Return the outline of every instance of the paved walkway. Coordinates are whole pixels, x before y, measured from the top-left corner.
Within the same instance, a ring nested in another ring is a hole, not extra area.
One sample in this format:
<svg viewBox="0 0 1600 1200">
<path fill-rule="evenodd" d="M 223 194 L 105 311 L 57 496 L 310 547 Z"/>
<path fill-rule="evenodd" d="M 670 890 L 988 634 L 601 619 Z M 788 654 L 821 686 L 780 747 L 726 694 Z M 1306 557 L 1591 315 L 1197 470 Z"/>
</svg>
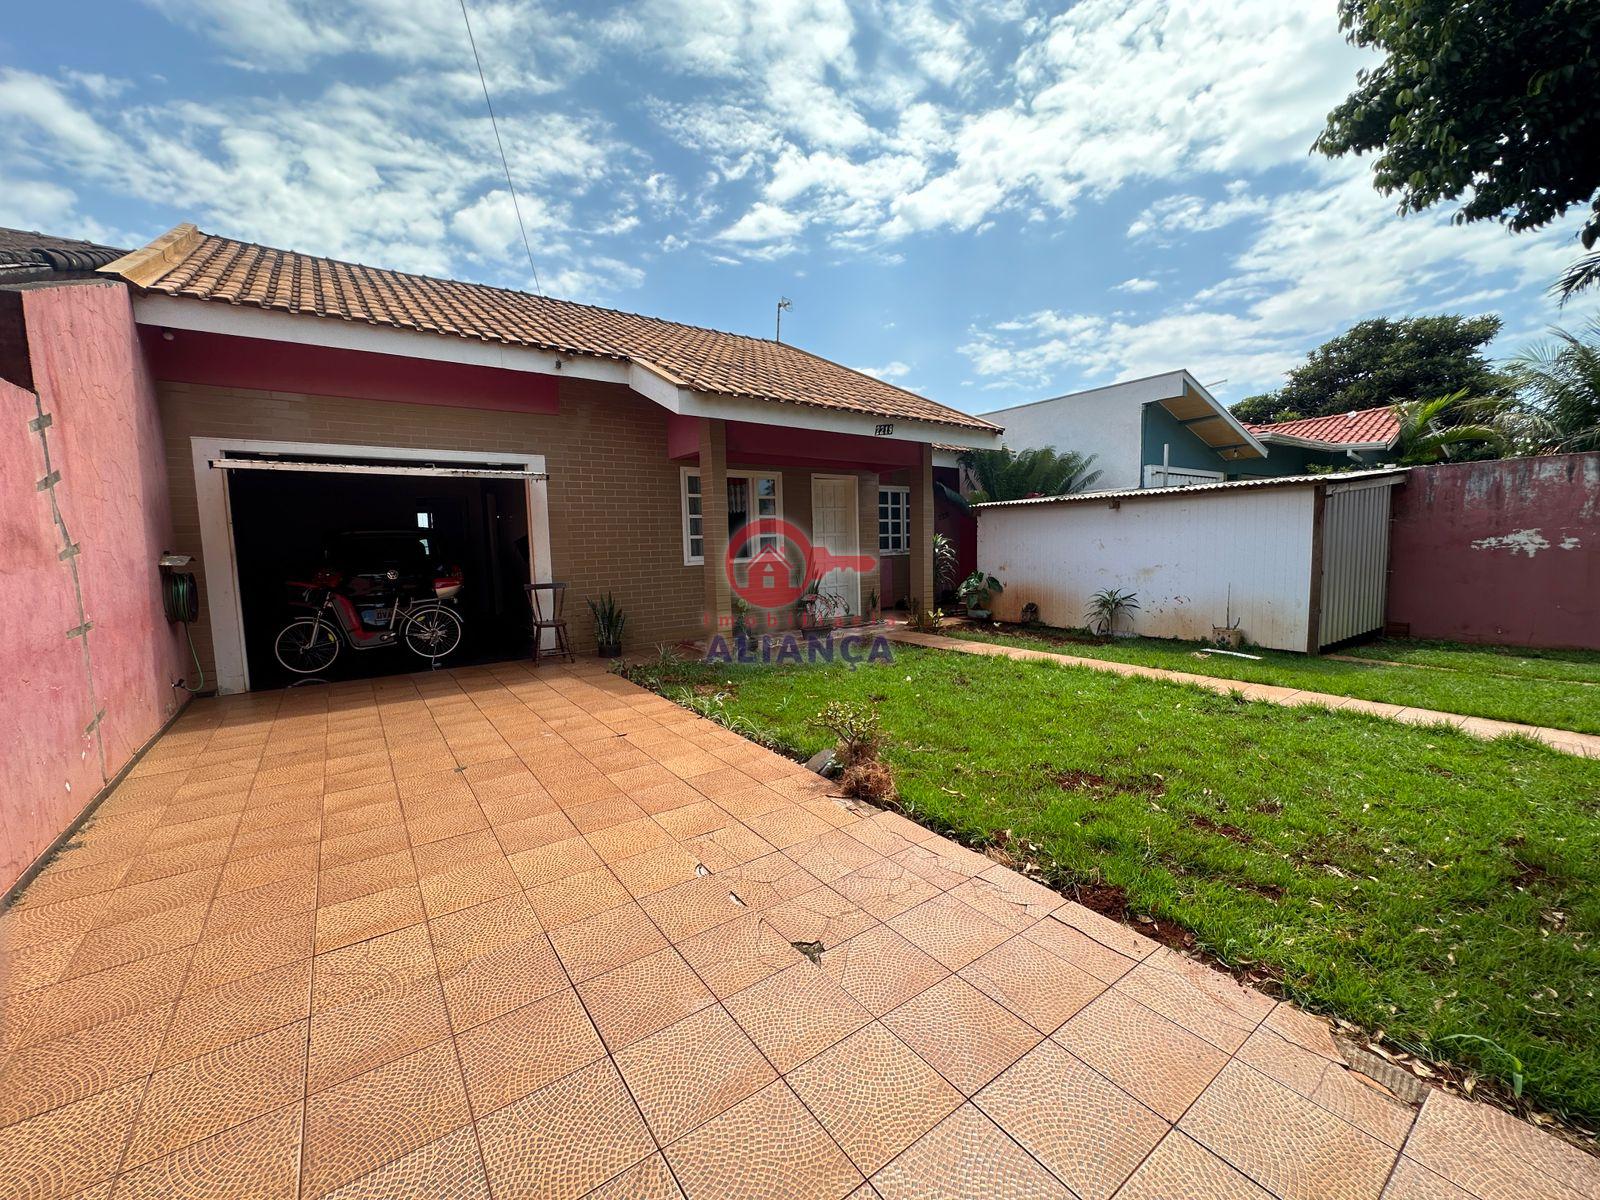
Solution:
<svg viewBox="0 0 1600 1200">
<path fill-rule="evenodd" d="M 1600 759 L 1600 735 L 1488 719 L 1447 712 L 1403 706 L 1331 694 L 1220 678 L 1104 659 L 1063 654 L 917 632 L 898 625 L 883 629 L 890 640 L 937 649 L 1031 661 L 1047 661 L 1113 673 L 1196 685 L 1220 694 L 1240 693 L 1246 699 L 1284 705 L 1316 705 L 1379 716 L 1404 723 L 1423 725 L 1446 723 L 1476 737 L 1487 739 L 1513 734 L 1535 740 L 1566 753 Z"/>
<path fill-rule="evenodd" d="M 1418 1111 L 1347 1068 L 1324 1026 L 893 815 L 851 807 L 799 767 L 611 675 L 511 665 L 195 703 L 1 921 L 0 1190 L 8 1197 L 665 1198 L 1058 1198 L 1062 1200 L 1599 1197 L 1600 1163 L 1498 1111 L 1433 1092 Z"/>
</svg>

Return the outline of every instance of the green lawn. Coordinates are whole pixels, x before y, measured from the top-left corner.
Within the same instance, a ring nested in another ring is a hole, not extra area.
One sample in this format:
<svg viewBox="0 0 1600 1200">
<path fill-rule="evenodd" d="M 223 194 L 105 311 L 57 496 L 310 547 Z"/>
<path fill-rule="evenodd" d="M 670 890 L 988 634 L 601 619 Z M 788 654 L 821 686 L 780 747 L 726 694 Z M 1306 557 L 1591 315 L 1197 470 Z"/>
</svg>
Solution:
<svg viewBox="0 0 1600 1200">
<path fill-rule="evenodd" d="M 689 663 L 645 668 L 634 675 L 799 755 L 817 751 L 831 739 L 810 723 L 830 699 L 874 705 L 889 737 L 885 753 L 911 815 L 972 845 L 1026 838 L 1056 887 L 1093 883 L 1125 889 L 1130 911 L 1180 923 L 1206 948 L 1233 965 L 1263 964 L 1305 1006 L 1383 1030 L 1393 1042 L 1508 1082 L 1520 1072 L 1530 1101 L 1591 1123 L 1600 1116 L 1600 959 L 1592 937 L 1600 921 L 1600 765 L 1519 740 L 1481 741 L 1447 729 L 1414 727 L 1354 714 L 1246 703 L 1189 687 L 1071 668 L 901 647 L 894 665 L 768 668 Z"/>
<path fill-rule="evenodd" d="M 1247 647 L 1246 652 L 1262 656 L 1260 662 L 1197 653 L 1206 643 L 1146 638 L 1119 639 L 1107 644 L 1063 640 L 1064 630 L 952 626 L 944 632 L 950 636 L 1189 672 L 1244 682 L 1284 686 L 1461 714 L 1600 734 L 1600 653 L 1581 651 L 1524 651 L 1503 647 L 1471 647 L 1449 643 L 1391 640 L 1372 642 L 1340 653 L 1383 661 L 1360 663 Z"/>
</svg>

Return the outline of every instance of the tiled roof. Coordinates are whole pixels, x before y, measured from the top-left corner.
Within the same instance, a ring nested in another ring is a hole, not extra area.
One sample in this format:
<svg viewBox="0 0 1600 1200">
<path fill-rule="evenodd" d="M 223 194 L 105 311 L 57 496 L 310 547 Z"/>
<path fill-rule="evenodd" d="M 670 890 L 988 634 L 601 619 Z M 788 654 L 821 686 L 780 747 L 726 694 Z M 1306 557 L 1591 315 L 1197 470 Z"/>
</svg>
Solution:
<svg viewBox="0 0 1600 1200">
<path fill-rule="evenodd" d="M 38 279 L 57 273 L 92 272 L 126 254 L 123 250 L 86 241 L 56 237 L 38 232 L 0 227 L 0 282 L 17 279 Z"/>
<path fill-rule="evenodd" d="M 495 287 L 375 268 L 203 234 L 192 226 L 182 226 L 107 268 L 139 286 L 158 293 L 531 347 L 547 351 L 637 362 L 693 390 L 994 432 L 994 425 L 786 344 Z"/>
<path fill-rule="evenodd" d="M 1338 446 L 1367 445 L 1391 445 L 1398 436 L 1398 423 L 1390 406 L 1382 406 L 1333 415 L 1264 425 L 1246 426 L 1258 436 L 1265 438 L 1289 438 Z"/>
</svg>

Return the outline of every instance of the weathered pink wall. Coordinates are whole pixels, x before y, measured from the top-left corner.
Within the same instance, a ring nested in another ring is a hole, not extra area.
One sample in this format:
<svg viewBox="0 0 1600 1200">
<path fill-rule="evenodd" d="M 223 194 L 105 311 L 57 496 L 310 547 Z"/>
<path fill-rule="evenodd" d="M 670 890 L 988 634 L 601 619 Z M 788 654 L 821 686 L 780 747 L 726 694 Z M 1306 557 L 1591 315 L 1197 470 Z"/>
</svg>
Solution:
<svg viewBox="0 0 1600 1200">
<path fill-rule="evenodd" d="M 169 626 L 162 613 L 156 559 L 167 546 L 170 525 L 158 412 L 124 285 L 107 282 L 34 289 L 19 293 L 34 392 L 0 380 L 0 403 L 5 415 L 0 438 L 0 568 L 7 599 L 0 659 L 0 891 L 10 886 L 179 706 L 183 695 L 171 683 L 186 673 L 179 627 Z M 42 491 L 46 447 L 59 483 Z M 50 421 L 41 431 L 29 427 L 42 411 Z M 16 306 L 0 317 L 16 325 Z M 91 629 L 68 636 L 87 619 Z M 78 553 L 61 557 L 69 541 Z"/>
<path fill-rule="evenodd" d="M 1600 648 L 1600 452 L 1425 467 L 1411 470 L 1404 486 L 1394 491 L 1387 622 L 1408 626 L 1412 637 L 1544 647 Z"/>
</svg>

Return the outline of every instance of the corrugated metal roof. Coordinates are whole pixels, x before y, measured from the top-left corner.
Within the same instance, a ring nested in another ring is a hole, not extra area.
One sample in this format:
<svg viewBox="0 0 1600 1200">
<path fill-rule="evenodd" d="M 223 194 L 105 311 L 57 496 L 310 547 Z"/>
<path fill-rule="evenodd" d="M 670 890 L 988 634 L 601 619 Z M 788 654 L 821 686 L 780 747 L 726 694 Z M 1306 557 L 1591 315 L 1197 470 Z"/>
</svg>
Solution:
<svg viewBox="0 0 1600 1200">
<path fill-rule="evenodd" d="M 976 510 L 991 508 L 1101 501 L 1129 498 L 1156 498 L 1225 492 L 1242 489 L 1341 483 L 1366 478 L 1404 475 L 1409 468 L 1387 467 L 1347 472 L 1268 477 L 1180 487 L 1123 489 L 1076 493 L 1063 496 L 1045 496 L 1015 500 L 982 502 L 971 505 Z"/>
</svg>

